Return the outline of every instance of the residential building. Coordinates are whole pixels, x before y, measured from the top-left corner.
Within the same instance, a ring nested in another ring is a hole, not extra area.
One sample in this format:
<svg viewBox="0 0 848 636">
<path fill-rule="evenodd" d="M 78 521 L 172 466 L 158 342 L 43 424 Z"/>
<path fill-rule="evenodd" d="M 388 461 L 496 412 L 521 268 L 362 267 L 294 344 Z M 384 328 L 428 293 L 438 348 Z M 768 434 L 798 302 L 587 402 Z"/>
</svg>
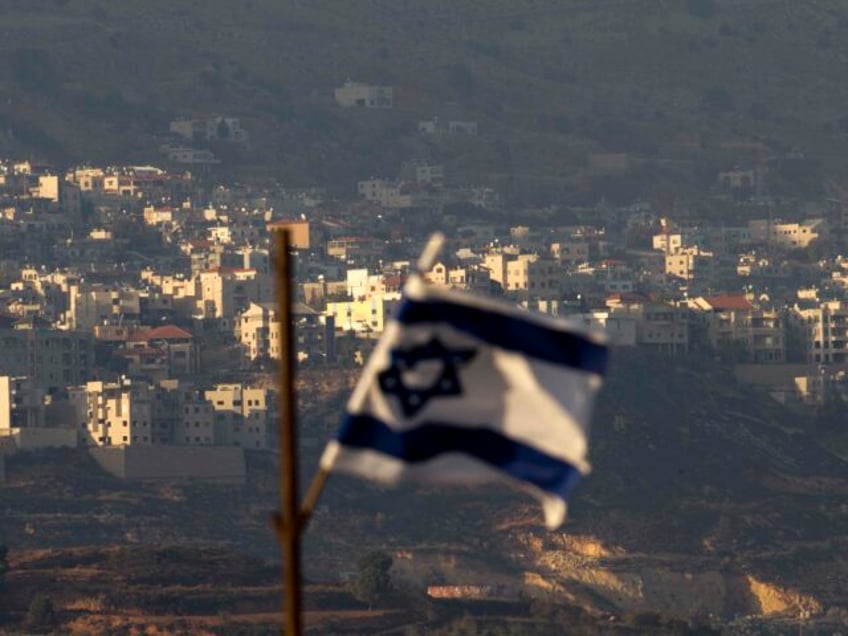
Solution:
<svg viewBox="0 0 848 636">
<path fill-rule="evenodd" d="M 270 278 L 259 274 L 253 269 L 220 267 L 216 270 L 199 273 L 195 278 L 197 286 L 196 296 L 197 300 L 196 318 L 218 321 L 222 329 L 231 329 L 236 314 L 247 308 L 251 302 L 265 302 L 272 298 L 272 286 Z"/>
<path fill-rule="evenodd" d="M 552 257 L 562 263 L 584 263 L 589 261 L 590 255 L 590 248 L 588 243 L 584 241 L 566 241 L 552 243 L 550 247 L 550 253 Z"/>
<path fill-rule="evenodd" d="M 140 292 L 132 288 L 116 285 L 94 284 L 80 282 L 71 286 L 68 293 L 69 299 L 69 307 L 65 317 L 65 322 L 70 329 L 91 330 L 95 325 L 106 324 L 131 323 L 138 322 L 141 313 L 140 304 Z"/>
<path fill-rule="evenodd" d="M 270 303 L 252 303 L 238 318 L 235 328 L 236 338 L 240 343 L 247 358 L 251 360 L 266 357 L 279 360 L 280 356 L 280 323 L 275 305 Z M 324 315 L 301 303 L 296 303 L 292 308 L 292 324 L 296 353 L 298 361 L 311 360 L 331 361 L 335 359 L 335 330 L 333 317 Z"/>
<path fill-rule="evenodd" d="M 836 300 L 816 302 L 812 307 L 802 307 L 797 305 L 789 312 L 795 335 L 799 340 L 804 357 L 808 363 L 839 364 L 848 362 L 848 302 Z"/>
<path fill-rule="evenodd" d="M 752 241 L 763 243 L 769 243 L 789 249 L 807 248 L 813 242 L 828 235 L 827 221 L 819 218 L 805 220 L 799 223 L 795 222 L 789 223 L 761 219 L 749 221 L 749 227 Z"/>
<path fill-rule="evenodd" d="M 278 220 L 267 224 L 267 229 L 272 235 L 275 230 L 287 229 L 289 231 L 290 245 L 295 249 L 307 250 L 310 249 L 310 222 L 304 219 L 296 219 L 292 220 Z"/>
<path fill-rule="evenodd" d="M 444 166 L 436 164 L 430 164 L 426 162 L 411 162 L 403 166 L 401 170 L 401 177 L 420 185 L 431 185 L 437 187 L 444 185 Z"/>
<path fill-rule="evenodd" d="M 189 141 L 213 141 L 237 143 L 247 143 L 247 132 L 242 128 L 240 119 L 236 117 L 214 116 L 178 119 L 170 122 L 169 128 L 171 132 Z"/>
<path fill-rule="evenodd" d="M 360 335 L 370 336 L 382 333 L 386 323 L 393 313 L 399 301 L 399 294 L 376 295 L 360 300 L 355 300 L 326 303 L 325 314 L 333 318 L 333 322 L 337 330 L 346 331 L 353 331 Z"/>
<path fill-rule="evenodd" d="M 457 134 L 478 135 L 478 125 L 476 121 L 449 120 L 448 125 L 448 134 Z"/>
<path fill-rule="evenodd" d="M 661 353 L 684 354 L 689 352 L 690 344 L 690 328 L 687 310 L 663 303 L 637 300 L 613 303 L 609 308 L 609 314 L 596 314 L 593 319 L 603 323 L 605 330 L 616 334 L 623 344 L 630 344 L 634 336 L 631 321 L 635 321 L 635 345 Z"/>
<path fill-rule="evenodd" d="M 270 391 L 266 389 L 250 387 L 240 384 L 218 384 L 214 389 L 205 391 L 205 397 L 212 405 L 214 418 L 215 438 L 219 444 L 240 446 L 246 449 L 268 449 L 271 444 L 272 417 L 271 408 L 272 399 Z"/>
<path fill-rule="evenodd" d="M 37 386 L 51 392 L 59 391 L 69 384 L 77 384 L 88 381 L 91 377 L 94 363 L 94 338 L 91 332 L 57 330 L 51 328 L 36 318 L 20 320 L 0 328 L 0 345 L 2 352 L 0 359 L 0 374 L 12 376 L 26 376 Z"/>
<path fill-rule="evenodd" d="M 425 279 L 430 283 L 437 286 L 463 290 L 471 290 L 487 294 L 490 290 L 491 279 L 489 270 L 474 265 L 449 267 L 446 263 L 439 261 L 430 270 L 424 274 Z"/>
<path fill-rule="evenodd" d="M 541 297 L 551 297 L 558 296 L 560 291 L 559 276 L 559 268 L 552 259 L 541 257 L 535 254 L 521 254 L 516 258 L 507 262 L 506 269 L 506 284 L 503 291 L 510 292 L 526 292 L 528 296 Z"/>
<path fill-rule="evenodd" d="M 665 256 L 665 273 L 686 281 L 701 281 L 711 279 L 714 275 L 714 253 L 695 247 L 683 247 L 676 252 Z"/>
<path fill-rule="evenodd" d="M 192 333 L 182 328 L 172 325 L 164 325 L 149 329 L 140 329 L 127 338 L 127 346 L 124 353 L 131 356 L 135 351 L 144 351 L 147 355 L 151 353 L 162 360 L 166 378 L 189 376 L 195 374 L 199 368 L 200 353 L 199 348 Z"/>
<path fill-rule="evenodd" d="M 668 255 L 673 255 L 678 253 L 683 247 L 683 235 L 678 233 L 669 233 L 663 232 L 652 237 L 652 248 L 655 250 L 661 251 Z"/>
<path fill-rule="evenodd" d="M 74 410 L 83 445 L 113 446 L 154 443 L 156 431 L 153 419 L 153 397 L 151 388 L 146 381 L 134 381 L 123 377 L 119 382 L 93 381 L 81 386 L 75 386 L 68 389 L 69 400 Z"/>
<path fill-rule="evenodd" d="M 168 160 L 178 164 L 197 165 L 201 166 L 206 165 L 212 165 L 220 163 L 212 151 L 205 149 L 201 149 L 184 146 L 174 146 L 165 144 L 159 147 L 160 152 L 166 156 Z"/>
<path fill-rule="evenodd" d="M 750 363 L 763 364 L 782 363 L 786 361 L 786 350 L 785 327 L 783 316 L 777 311 L 755 308 L 744 295 L 722 295 L 710 297 L 698 297 L 688 304 L 704 318 L 708 340 L 713 349 L 719 351 L 733 350 L 739 359 Z"/>
<path fill-rule="evenodd" d="M 16 428 L 44 427 L 44 406 L 45 392 L 28 377 L 17 377 L 5 375 L 0 377 L 0 431 Z"/>
<path fill-rule="evenodd" d="M 167 380 L 159 383 L 155 390 L 153 405 L 153 416 L 157 438 L 157 442 L 174 444 L 180 446 L 207 446 L 219 443 L 215 436 L 215 428 L 214 409 L 212 403 L 206 399 L 204 393 L 191 385 L 174 380 Z"/>
<path fill-rule="evenodd" d="M 371 85 L 347 80 L 344 85 L 334 90 L 334 97 L 337 104 L 343 107 L 359 107 L 372 109 L 393 108 L 393 88 L 388 86 Z"/>
</svg>

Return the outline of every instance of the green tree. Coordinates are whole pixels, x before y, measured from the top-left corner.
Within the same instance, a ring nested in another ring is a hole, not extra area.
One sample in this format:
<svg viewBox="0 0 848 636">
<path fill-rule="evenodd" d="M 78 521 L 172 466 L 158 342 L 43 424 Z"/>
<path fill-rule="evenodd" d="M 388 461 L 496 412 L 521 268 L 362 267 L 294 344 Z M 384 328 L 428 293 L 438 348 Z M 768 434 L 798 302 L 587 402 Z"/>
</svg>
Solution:
<svg viewBox="0 0 848 636">
<path fill-rule="evenodd" d="M 42 628 L 54 626 L 55 618 L 55 612 L 52 599 L 48 596 L 42 594 L 35 597 L 31 602 L 28 609 L 26 621 L 29 628 Z"/>
<path fill-rule="evenodd" d="M 373 551 L 361 557 L 357 564 L 357 576 L 352 587 L 352 593 L 359 600 L 368 604 L 369 608 L 375 603 L 383 599 L 390 590 L 391 582 L 390 571 L 393 561 L 392 557 L 381 551 Z"/>
</svg>

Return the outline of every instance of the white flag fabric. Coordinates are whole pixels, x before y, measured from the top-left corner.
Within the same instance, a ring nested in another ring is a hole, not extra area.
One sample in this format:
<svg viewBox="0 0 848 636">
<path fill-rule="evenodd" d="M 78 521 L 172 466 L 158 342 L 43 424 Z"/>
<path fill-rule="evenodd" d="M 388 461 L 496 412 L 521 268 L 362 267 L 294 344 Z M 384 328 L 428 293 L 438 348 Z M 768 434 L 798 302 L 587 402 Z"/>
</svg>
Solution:
<svg viewBox="0 0 848 636">
<path fill-rule="evenodd" d="M 593 402 L 606 366 L 607 349 L 604 337 L 563 320 L 535 314 L 492 300 L 432 287 L 415 275 L 406 285 L 403 301 L 394 319 L 388 324 L 347 404 L 345 417 L 337 438 L 329 443 L 321 459 L 321 467 L 387 483 L 406 481 L 465 485 L 505 478 L 525 488 L 542 501 L 547 527 L 556 528 L 565 520 L 567 495 L 581 475 L 588 473 L 587 450 L 588 429 Z"/>
</svg>

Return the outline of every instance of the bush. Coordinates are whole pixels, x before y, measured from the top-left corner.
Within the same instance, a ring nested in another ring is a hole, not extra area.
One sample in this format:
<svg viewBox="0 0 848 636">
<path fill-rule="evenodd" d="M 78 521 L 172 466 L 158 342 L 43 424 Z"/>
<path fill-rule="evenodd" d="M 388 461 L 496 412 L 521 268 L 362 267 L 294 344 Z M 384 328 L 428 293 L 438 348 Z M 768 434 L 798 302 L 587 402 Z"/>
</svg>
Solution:
<svg viewBox="0 0 848 636">
<path fill-rule="evenodd" d="M 359 600 L 366 603 L 370 606 L 384 598 L 389 591 L 391 583 L 391 578 L 389 572 L 393 562 L 392 557 L 383 552 L 375 551 L 362 556 L 357 564 L 357 577 L 352 586 L 352 593 Z"/>
<path fill-rule="evenodd" d="M 27 625 L 31 628 L 45 628 L 53 626 L 55 619 L 55 612 L 53 603 L 51 598 L 45 595 L 38 595 L 32 601 L 29 606 L 26 619 Z"/>
</svg>

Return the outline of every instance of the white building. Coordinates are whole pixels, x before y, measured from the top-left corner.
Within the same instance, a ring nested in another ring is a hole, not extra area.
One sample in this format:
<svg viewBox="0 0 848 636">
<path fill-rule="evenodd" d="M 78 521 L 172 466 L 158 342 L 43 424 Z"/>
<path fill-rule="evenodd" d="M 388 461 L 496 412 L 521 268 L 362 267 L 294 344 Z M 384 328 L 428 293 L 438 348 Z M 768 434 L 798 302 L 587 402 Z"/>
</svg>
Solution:
<svg viewBox="0 0 848 636">
<path fill-rule="evenodd" d="M 222 141 L 236 143 L 247 143 L 247 134 L 241 125 L 240 119 L 235 117 L 212 116 L 210 117 L 177 119 L 171 122 L 169 128 L 171 132 L 180 136 L 189 141 Z"/>
<path fill-rule="evenodd" d="M 118 382 L 89 382 L 83 386 L 72 387 L 68 388 L 69 400 L 74 410 L 81 439 L 85 445 L 108 446 L 116 446 L 138 444 L 153 444 L 155 432 L 151 391 L 148 383 L 133 381 L 125 378 Z"/>
<path fill-rule="evenodd" d="M 393 108 L 393 88 L 389 86 L 383 86 L 371 85 L 347 80 L 344 85 L 335 89 L 334 96 L 337 103 L 342 107 L 383 108 Z"/>
<path fill-rule="evenodd" d="M 24 377 L 0 376 L 0 431 L 15 428 L 44 427 L 44 391 L 37 388 L 29 378 Z"/>
</svg>

